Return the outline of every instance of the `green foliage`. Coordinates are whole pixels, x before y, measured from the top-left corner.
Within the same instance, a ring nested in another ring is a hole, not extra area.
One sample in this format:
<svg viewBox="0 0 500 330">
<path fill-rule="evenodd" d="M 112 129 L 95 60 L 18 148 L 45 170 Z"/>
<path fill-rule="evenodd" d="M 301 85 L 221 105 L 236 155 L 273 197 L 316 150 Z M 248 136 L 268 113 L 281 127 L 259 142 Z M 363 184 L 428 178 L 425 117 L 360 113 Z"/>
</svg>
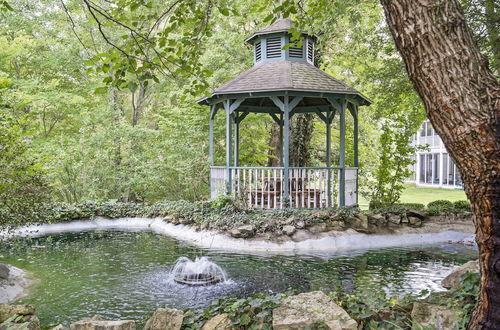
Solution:
<svg viewBox="0 0 500 330">
<path fill-rule="evenodd" d="M 460 322 L 459 327 L 460 329 L 464 328 L 465 329 L 467 325 L 471 315 L 473 309 L 476 304 L 479 291 L 480 281 L 480 273 L 469 272 L 462 275 L 462 279 L 461 284 L 457 289 L 453 290 L 452 294 L 452 298 L 447 302 L 448 306 L 455 307 L 460 309 L 460 313 L 459 318 Z"/>
<path fill-rule="evenodd" d="M 461 200 L 459 201 L 455 201 L 453 204 L 453 206 L 455 213 L 471 212 L 472 211 L 470 202 L 466 200 Z"/>
<path fill-rule="evenodd" d="M 232 327 L 240 329 L 272 329 L 272 310 L 278 306 L 286 294 L 269 295 L 260 293 L 250 298 L 242 299 L 238 299 L 231 297 L 220 298 L 200 314 L 193 313 L 186 310 L 187 315 L 183 321 L 182 329 L 200 329 L 206 321 L 219 314 L 227 313 L 230 317 L 232 321 Z"/>
<path fill-rule="evenodd" d="M 404 208 L 409 209 L 420 211 L 426 210 L 425 209 L 425 205 L 420 203 L 398 203 L 397 206 L 400 206 Z"/>
<path fill-rule="evenodd" d="M 437 215 L 452 214 L 454 210 L 454 203 L 447 200 L 435 200 L 437 201 L 430 202 L 427 206 L 427 210 L 429 215 Z"/>
</svg>

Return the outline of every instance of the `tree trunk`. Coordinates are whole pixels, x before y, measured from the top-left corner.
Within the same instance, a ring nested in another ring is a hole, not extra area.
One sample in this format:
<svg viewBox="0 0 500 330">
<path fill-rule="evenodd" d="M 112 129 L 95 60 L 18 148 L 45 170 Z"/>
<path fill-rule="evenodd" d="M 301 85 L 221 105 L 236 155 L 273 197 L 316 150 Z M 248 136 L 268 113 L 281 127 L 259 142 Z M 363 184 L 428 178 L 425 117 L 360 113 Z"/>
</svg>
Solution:
<svg viewBox="0 0 500 330">
<path fill-rule="evenodd" d="M 500 85 L 490 70 L 473 39 L 471 30 L 467 27 L 462 10 L 457 0 L 381 0 L 389 27 L 397 47 L 406 65 L 406 69 L 413 84 L 423 101 L 429 118 L 457 165 L 463 178 L 465 191 L 472 204 L 474 214 L 473 219 L 476 229 L 476 239 L 478 243 L 481 273 L 481 286 L 477 304 L 470 321 L 468 329 L 500 329 Z"/>
<path fill-rule="evenodd" d="M 488 42 L 490 45 L 491 51 L 493 55 L 491 66 L 496 75 L 500 75 L 500 10 L 500 5 L 497 0 L 484 0 L 485 14 L 485 24 L 488 36 Z"/>
<path fill-rule="evenodd" d="M 280 129 L 279 125 L 275 123 L 271 124 L 269 144 L 270 148 L 268 151 L 268 162 L 267 167 L 277 167 L 281 166 L 280 161 L 282 149 L 282 141 L 280 141 L 280 132 L 279 134 Z"/>
<path fill-rule="evenodd" d="M 313 125 L 314 115 L 309 113 L 305 114 L 297 114 L 292 122 L 291 128 L 290 159 L 290 163 L 292 167 L 304 167 L 308 166 L 311 158 L 310 147 L 312 137 L 313 129 Z"/>
</svg>

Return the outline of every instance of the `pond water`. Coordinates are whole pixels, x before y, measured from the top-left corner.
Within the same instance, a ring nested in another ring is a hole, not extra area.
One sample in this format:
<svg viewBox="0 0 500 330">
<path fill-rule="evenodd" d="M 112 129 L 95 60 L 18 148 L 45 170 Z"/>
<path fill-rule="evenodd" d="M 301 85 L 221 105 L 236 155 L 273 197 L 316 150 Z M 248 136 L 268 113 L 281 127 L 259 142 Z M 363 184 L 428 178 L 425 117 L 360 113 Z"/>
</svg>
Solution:
<svg viewBox="0 0 500 330">
<path fill-rule="evenodd" d="M 246 297 L 259 292 L 284 292 L 290 289 L 305 291 L 321 289 L 330 290 L 340 287 L 347 292 L 369 297 L 379 292 L 394 296 L 426 290 L 442 290 L 440 282 L 454 266 L 478 257 L 475 249 L 456 245 L 441 245 L 407 248 L 394 248 L 333 255 L 247 255 L 195 248 L 175 239 L 148 232 L 96 231 L 90 232 L 58 234 L 35 238 L 18 238 L 0 246 L 0 261 L 27 270 L 36 281 L 27 297 L 19 302 L 35 305 L 43 326 L 62 324 L 67 326 L 72 322 L 98 314 L 105 319 L 134 319 L 141 325 L 156 308 L 166 306 L 182 309 L 187 307 L 200 310 L 219 297 L 226 296 Z M 169 278 L 169 273 L 178 256 L 193 258 L 206 255 L 228 273 L 229 281 L 209 287 L 192 288 L 173 283 Z"/>
</svg>

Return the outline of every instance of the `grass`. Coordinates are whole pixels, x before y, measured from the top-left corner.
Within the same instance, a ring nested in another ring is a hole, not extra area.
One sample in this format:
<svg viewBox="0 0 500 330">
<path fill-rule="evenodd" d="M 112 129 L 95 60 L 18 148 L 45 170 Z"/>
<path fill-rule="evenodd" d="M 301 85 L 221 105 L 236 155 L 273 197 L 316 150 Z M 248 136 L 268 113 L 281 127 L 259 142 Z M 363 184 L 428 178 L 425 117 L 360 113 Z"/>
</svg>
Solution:
<svg viewBox="0 0 500 330">
<path fill-rule="evenodd" d="M 468 200 L 463 190 L 448 189 L 438 188 L 420 188 L 415 186 L 415 184 L 406 184 L 405 189 L 401 196 L 400 201 L 402 203 L 420 203 L 426 205 L 430 202 L 437 200 L 448 200 L 453 202 L 460 200 Z M 368 201 L 361 196 L 359 196 L 359 201 L 361 206 L 368 205 Z"/>
</svg>

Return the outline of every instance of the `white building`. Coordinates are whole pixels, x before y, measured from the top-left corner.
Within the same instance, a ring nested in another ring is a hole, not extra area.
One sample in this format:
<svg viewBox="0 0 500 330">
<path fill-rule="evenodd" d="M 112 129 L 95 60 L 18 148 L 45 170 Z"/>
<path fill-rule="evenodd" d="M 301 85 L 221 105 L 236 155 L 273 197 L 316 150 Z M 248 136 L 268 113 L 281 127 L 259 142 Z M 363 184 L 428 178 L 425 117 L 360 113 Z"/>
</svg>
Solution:
<svg viewBox="0 0 500 330">
<path fill-rule="evenodd" d="M 423 151 L 419 151 L 411 158 L 417 161 L 411 167 L 413 174 L 407 181 L 414 183 L 420 187 L 436 187 L 456 189 L 463 189 L 463 185 L 461 177 L 456 166 L 447 151 L 441 139 L 433 128 L 431 123 L 428 120 L 423 123 L 419 132 L 413 136 L 412 144 L 425 146 L 428 145 L 428 150 Z"/>
</svg>

